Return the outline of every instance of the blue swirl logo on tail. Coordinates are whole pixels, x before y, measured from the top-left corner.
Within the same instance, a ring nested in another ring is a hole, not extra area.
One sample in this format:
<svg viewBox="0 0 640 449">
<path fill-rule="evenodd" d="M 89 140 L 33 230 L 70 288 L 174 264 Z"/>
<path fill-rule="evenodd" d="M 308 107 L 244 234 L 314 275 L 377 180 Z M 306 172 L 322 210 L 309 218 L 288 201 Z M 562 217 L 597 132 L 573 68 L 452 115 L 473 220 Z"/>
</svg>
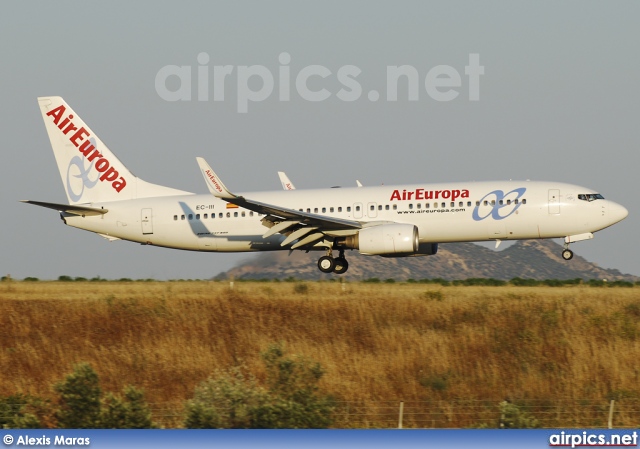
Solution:
<svg viewBox="0 0 640 449">
<path fill-rule="evenodd" d="M 93 180 L 89 178 L 89 173 L 95 164 L 92 161 L 87 168 L 85 165 L 84 158 L 78 155 L 71 159 L 67 172 L 67 191 L 69 196 L 72 201 L 77 202 L 81 199 L 84 193 L 85 189 L 92 189 L 99 182 L 99 172 Z M 78 185 L 77 181 L 73 183 L 71 177 L 81 179 L 82 183 L 78 194 L 74 189 L 72 185 Z M 77 167 L 78 174 L 72 174 L 72 167 Z M 96 143 L 94 138 L 90 139 L 91 144 L 95 147 Z"/>
</svg>

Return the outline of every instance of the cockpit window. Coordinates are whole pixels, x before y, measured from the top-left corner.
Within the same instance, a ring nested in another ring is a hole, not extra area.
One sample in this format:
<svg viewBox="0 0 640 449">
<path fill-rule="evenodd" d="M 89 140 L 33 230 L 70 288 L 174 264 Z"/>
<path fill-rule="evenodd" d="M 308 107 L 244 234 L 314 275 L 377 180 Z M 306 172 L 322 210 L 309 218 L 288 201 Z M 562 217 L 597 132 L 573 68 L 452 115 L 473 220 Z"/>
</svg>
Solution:
<svg viewBox="0 0 640 449">
<path fill-rule="evenodd" d="M 588 202 L 594 201 L 598 199 L 604 199 L 604 197 L 600 194 L 579 194 L 578 197 L 579 200 L 590 201 Z"/>
</svg>

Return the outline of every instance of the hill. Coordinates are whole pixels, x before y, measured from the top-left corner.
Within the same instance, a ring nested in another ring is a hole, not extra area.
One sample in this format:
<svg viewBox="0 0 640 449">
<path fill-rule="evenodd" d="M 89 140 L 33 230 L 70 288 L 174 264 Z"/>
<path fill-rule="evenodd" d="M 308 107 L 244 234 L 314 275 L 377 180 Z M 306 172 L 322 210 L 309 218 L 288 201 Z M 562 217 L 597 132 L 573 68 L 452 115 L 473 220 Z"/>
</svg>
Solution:
<svg viewBox="0 0 640 449">
<path fill-rule="evenodd" d="M 577 255 L 570 261 L 564 261 L 560 255 L 562 247 L 550 240 L 528 240 L 518 242 L 503 251 L 496 251 L 471 243 L 461 243 L 441 244 L 437 255 L 428 257 L 386 258 L 371 256 L 362 256 L 356 251 L 346 252 L 350 265 L 349 271 L 343 276 L 350 280 L 362 280 L 372 278 L 387 279 L 391 278 L 400 281 L 411 279 L 440 278 L 450 280 L 476 278 L 491 278 L 509 280 L 516 277 L 539 280 L 550 279 L 597 279 L 639 281 L 640 277 L 622 273 L 614 269 L 605 269 Z M 288 252 L 263 253 L 249 259 L 235 267 L 216 276 L 215 279 L 280 279 L 293 278 L 307 280 L 324 280 L 337 277 L 321 273 L 316 265 L 320 252 L 307 253 L 296 251 L 289 256 Z"/>
</svg>

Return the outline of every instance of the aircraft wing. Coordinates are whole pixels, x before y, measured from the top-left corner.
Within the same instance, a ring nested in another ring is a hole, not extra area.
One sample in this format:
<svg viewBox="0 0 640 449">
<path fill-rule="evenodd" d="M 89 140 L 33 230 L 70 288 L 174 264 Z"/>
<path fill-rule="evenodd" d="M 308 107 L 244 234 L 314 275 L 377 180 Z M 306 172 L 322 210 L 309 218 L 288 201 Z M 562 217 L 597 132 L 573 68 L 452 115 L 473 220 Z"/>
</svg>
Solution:
<svg viewBox="0 0 640 449">
<path fill-rule="evenodd" d="M 309 213 L 256 201 L 231 193 L 203 158 L 197 158 L 197 160 L 206 183 L 211 193 L 215 196 L 238 206 L 258 213 L 280 218 L 284 221 L 290 222 L 291 226 L 299 224 L 307 225 L 309 229 L 313 228 L 318 231 L 353 230 L 361 229 L 363 227 L 361 223 L 352 220 L 348 220 Z"/>
<path fill-rule="evenodd" d="M 21 202 L 35 205 L 71 214 L 79 215 L 84 216 L 103 215 L 107 213 L 108 209 L 101 208 L 97 208 L 85 206 L 73 205 L 68 205 L 64 204 L 43 202 L 28 200 L 21 200 Z"/>
</svg>

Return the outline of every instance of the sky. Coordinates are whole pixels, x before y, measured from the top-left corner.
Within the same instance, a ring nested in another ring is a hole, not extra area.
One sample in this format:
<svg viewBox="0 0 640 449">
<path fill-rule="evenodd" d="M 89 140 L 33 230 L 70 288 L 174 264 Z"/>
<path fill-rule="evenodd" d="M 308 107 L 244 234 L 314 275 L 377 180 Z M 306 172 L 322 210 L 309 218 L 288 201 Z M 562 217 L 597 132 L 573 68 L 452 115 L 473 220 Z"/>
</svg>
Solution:
<svg viewBox="0 0 640 449">
<path fill-rule="evenodd" d="M 0 166 L 0 201 L 2 205 L 0 244 L 0 274 L 20 279 L 29 276 L 52 280 L 61 275 L 110 278 L 205 279 L 255 255 L 199 253 L 108 241 L 97 235 L 65 226 L 54 211 L 19 203 L 23 199 L 65 203 L 66 198 L 36 99 L 40 96 L 62 96 L 131 171 L 147 181 L 197 193 L 208 192 L 194 158 L 203 155 L 233 192 L 281 189 L 276 171 L 285 171 L 298 188 L 317 188 L 361 182 L 366 185 L 517 179 L 562 181 L 592 188 L 629 209 L 628 219 L 596 234 L 593 240 L 572 245 L 573 252 L 601 266 L 640 276 L 639 199 L 637 193 L 640 140 L 640 59 L 638 55 L 640 4 L 636 2 L 404 1 L 142 2 L 24 2 L 5 3 L 0 19 L 0 124 L 3 162 Z M 387 70 L 405 65 L 417 75 L 417 86 L 400 80 L 396 102 L 388 97 Z M 484 72 L 474 77 L 464 72 L 475 57 Z M 225 65 L 232 68 L 222 89 L 217 83 Z M 177 70 L 190 70 L 191 77 L 179 77 Z"/>
</svg>

